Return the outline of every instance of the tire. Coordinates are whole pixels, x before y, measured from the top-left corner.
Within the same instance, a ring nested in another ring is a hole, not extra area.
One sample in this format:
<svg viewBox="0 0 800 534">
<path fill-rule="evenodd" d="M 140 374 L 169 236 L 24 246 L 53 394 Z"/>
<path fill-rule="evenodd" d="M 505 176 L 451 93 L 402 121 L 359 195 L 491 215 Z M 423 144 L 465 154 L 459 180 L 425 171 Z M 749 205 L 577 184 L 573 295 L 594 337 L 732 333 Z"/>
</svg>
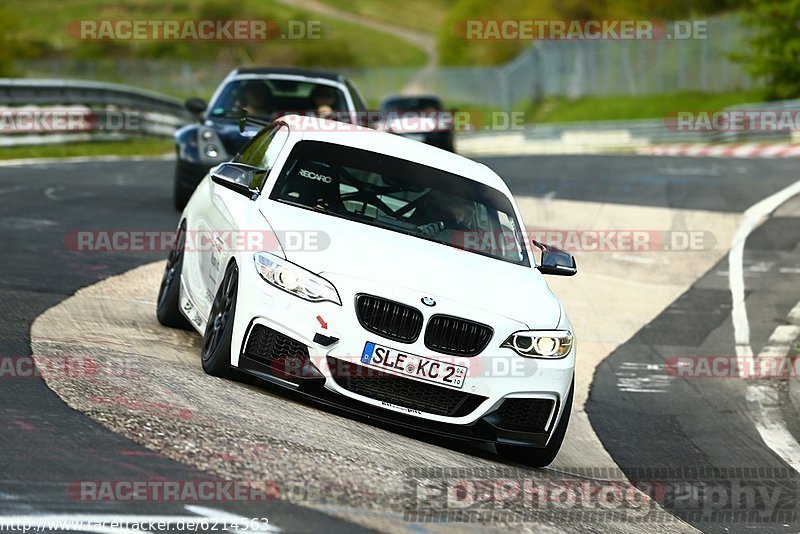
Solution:
<svg viewBox="0 0 800 534">
<path fill-rule="evenodd" d="M 216 294 L 203 338 L 201 356 L 203 370 L 210 375 L 225 378 L 236 378 L 230 365 L 230 356 L 238 288 L 238 268 L 236 263 L 231 263 L 227 269 Z"/>
<path fill-rule="evenodd" d="M 180 227 L 173 246 L 168 256 L 158 295 L 156 313 L 158 320 L 162 325 L 174 328 L 189 330 L 193 329 L 192 325 L 183 315 L 180 310 L 180 282 L 184 252 L 186 226 L 184 221 Z"/>
<path fill-rule="evenodd" d="M 185 208 L 194 191 L 183 185 L 179 176 L 180 170 L 176 167 L 174 180 L 173 199 L 173 204 L 176 210 L 181 211 Z"/>
<path fill-rule="evenodd" d="M 547 446 L 543 448 L 539 448 L 498 444 L 496 445 L 497 453 L 505 459 L 518 463 L 533 467 L 544 467 L 552 463 L 559 451 L 563 442 L 569 422 L 573 402 L 574 386 L 574 378 L 566 400 L 562 416 Z"/>
</svg>

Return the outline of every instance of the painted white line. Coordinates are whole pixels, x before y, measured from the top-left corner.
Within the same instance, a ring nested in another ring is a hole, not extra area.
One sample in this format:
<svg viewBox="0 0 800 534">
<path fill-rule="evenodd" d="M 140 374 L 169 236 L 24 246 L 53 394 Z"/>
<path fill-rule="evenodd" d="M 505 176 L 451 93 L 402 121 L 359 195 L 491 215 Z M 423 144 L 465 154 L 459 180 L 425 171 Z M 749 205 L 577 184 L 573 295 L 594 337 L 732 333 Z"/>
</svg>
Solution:
<svg viewBox="0 0 800 534">
<path fill-rule="evenodd" d="M 800 274 L 800 268 L 780 268 L 779 271 L 782 274 Z"/>
<path fill-rule="evenodd" d="M 800 446 L 792 434 L 787 430 L 777 395 L 777 390 L 770 385 L 748 385 L 746 397 L 748 401 L 754 404 L 757 408 L 754 412 L 754 424 L 762 439 L 771 449 L 796 471 L 800 472 Z"/>
<path fill-rule="evenodd" d="M 795 324 L 800 324 L 800 301 L 798 304 L 794 306 L 788 315 L 789 321 Z"/>
<path fill-rule="evenodd" d="M 743 255 L 746 239 L 753 230 L 764 221 L 767 216 L 792 197 L 800 193 L 800 180 L 753 205 L 744 214 L 744 219 L 735 234 L 728 257 L 729 269 L 728 277 L 732 300 L 732 317 L 737 358 L 752 358 L 753 352 L 750 343 L 750 331 L 744 295 L 745 290 L 744 283 Z M 740 365 L 740 369 L 745 368 Z"/>
<path fill-rule="evenodd" d="M 617 372 L 617 389 L 622 392 L 643 393 L 667 393 L 671 382 L 675 378 L 664 374 L 662 366 L 658 364 L 643 363 L 637 362 L 622 362 L 620 370 L 626 372 Z"/>
<path fill-rule="evenodd" d="M 728 258 L 729 266 L 729 284 L 732 301 L 732 317 L 737 357 L 739 363 L 740 377 L 743 370 L 751 367 L 746 364 L 753 363 L 753 353 L 750 341 L 750 331 L 744 295 L 744 282 L 743 253 L 746 240 L 750 233 L 781 205 L 800 192 L 800 181 L 793 184 L 757 203 L 744 212 L 744 219 L 734 236 Z M 753 407 L 752 416 L 755 427 L 765 444 L 794 469 L 800 473 L 800 445 L 787 428 L 777 396 L 777 390 L 768 384 L 747 384 L 746 397 Z M 794 325 L 779 325 L 773 332 L 764 352 L 785 358 L 789 351 L 787 338 L 799 333 Z M 789 313 L 790 320 L 800 315 L 800 302 Z"/>
<path fill-rule="evenodd" d="M 769 339 L 769 345 L 789 345 L 798 337 L 800 337 L 800 326 L 796 325 L 781 325 L 776 327 Z"/>
<path fill-rule="evenodd" d="M 756 428 L 765 443 L 788 464 L 800 473 L 800 445 L 794 437 L 788 430 L 783 416 L 778 395 L 778 390 L 768 384 L 748 384 L 747 391 L 747 400 L 755 406 L 753 419 Z M 760 351 L 759 356 L 777 358 L 786 358 L 791 349 L 791 345 L 800 335 L 800 325 L 778 325 L 770 337 L 766 347 Z M 789 317 L 792 321 L 794 314 L 800 314 L 800 303 L 799 301 L 789 313 Z"/>
</svg>

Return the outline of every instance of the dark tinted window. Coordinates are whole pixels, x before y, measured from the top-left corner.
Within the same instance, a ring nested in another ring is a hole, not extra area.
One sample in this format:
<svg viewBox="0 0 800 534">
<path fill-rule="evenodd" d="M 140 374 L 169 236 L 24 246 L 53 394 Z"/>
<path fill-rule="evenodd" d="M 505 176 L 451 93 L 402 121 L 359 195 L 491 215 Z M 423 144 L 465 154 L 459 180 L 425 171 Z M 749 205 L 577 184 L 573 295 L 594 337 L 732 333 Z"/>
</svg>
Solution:
<svg viewBox="0 0 800 534">
<path fill-rule="evenodd" d="M 405 160 L 364 150 L 316 141 L 301 141 L 294 146 L 269 198 L 304 208 L 459 248 L 526 266 L 530 265 L 512 204 L 504 194 L 493 188 L 458 175 Z"/>
<path fill-rule="evenodd" d="M 391 99 L 384 102 L 381 107 L 383 111 L 442 111 L 442 106 L 441 102 L 438 98 L 422 97 L 416 98 L 412 97 Z"/>
<path fill-rule="evenodd" d="M 347 102 L 344 94 L 335 85 L 321 84 L 303 81 L 276 79 L 247 79 L 230 81 L 210 107 L 209 117 L 238 117 L 240 109 L 245 108 L 251 116 L 269 118 L 288 112 L 317 112 L 321 106 L 328 106 L 333 112 L 347 111 Z"/>
</svg>

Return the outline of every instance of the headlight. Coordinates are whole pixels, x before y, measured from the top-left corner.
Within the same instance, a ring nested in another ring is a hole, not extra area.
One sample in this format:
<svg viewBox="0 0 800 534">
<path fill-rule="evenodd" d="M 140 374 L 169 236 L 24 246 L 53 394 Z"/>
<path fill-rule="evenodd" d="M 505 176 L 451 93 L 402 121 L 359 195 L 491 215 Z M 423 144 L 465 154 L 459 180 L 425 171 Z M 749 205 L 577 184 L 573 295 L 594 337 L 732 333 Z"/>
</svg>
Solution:
<svg viewBox="0 0 800 534">
<path fill-rule="evenodd" d="M 264 280 L 278 288 L 308 301 L 317 302 L 322 302 L 326 301 L 341 305 L 341 300 L 335 287 L 325 279 L 288 261 L 266 252 L 259 252 L 254 255 L 255 266 L 259 274 Z"/>
<path fill-rule="evenodd" d="M 198 146 L 201 163 L 212 164 L 222 162 L 230 158 L 225 150 L 221 140 L 215 131 L 205 126 L 201 126 L 198 135 Z"/>
<path fill-rule="evenodd" d="M 543 330 L 531 330 L 527 331 L 514 332 L 501 346 L 513 349 L 519 354 L 526 357 L 537 358 L 559 359 L 565 357 L 570 351 L 573 345 L 573 336 L 571 332 L 564 330 L 545 331 Z"/>
</svg>

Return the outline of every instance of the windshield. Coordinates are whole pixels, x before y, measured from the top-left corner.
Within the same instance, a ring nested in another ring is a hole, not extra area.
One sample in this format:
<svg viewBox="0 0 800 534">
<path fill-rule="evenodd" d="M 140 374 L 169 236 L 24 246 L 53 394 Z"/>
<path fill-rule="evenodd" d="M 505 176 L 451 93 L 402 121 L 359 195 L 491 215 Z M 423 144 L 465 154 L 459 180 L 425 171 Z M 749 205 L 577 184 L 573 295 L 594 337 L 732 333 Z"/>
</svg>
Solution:
<svg viewBox="0 0 800 534">
<path fill-rule="evenodd" d="M 464 177 L 405 160 L 364 150 L 319 141 L 301 141 L 294 147 L 270 195 L 271 199 L 420 238 L 521 265 L 530 266 L 517 219 L 510 200 L 500 191 Z"/>
<path fill-rule="evenodd" d="M 325 114 L 333 112 L 347 111 L 347 104 L 345 96 L 336 86 L 302 81 L 272 78 L 258 79 L 235 80 L 226 85 L 211 107 L 210 117 L 238 117 L 240 109 L 244 109 L 254 117 L 271 118 L 289 112 L 309 112 L 317 114 Z"/>
</svg>

